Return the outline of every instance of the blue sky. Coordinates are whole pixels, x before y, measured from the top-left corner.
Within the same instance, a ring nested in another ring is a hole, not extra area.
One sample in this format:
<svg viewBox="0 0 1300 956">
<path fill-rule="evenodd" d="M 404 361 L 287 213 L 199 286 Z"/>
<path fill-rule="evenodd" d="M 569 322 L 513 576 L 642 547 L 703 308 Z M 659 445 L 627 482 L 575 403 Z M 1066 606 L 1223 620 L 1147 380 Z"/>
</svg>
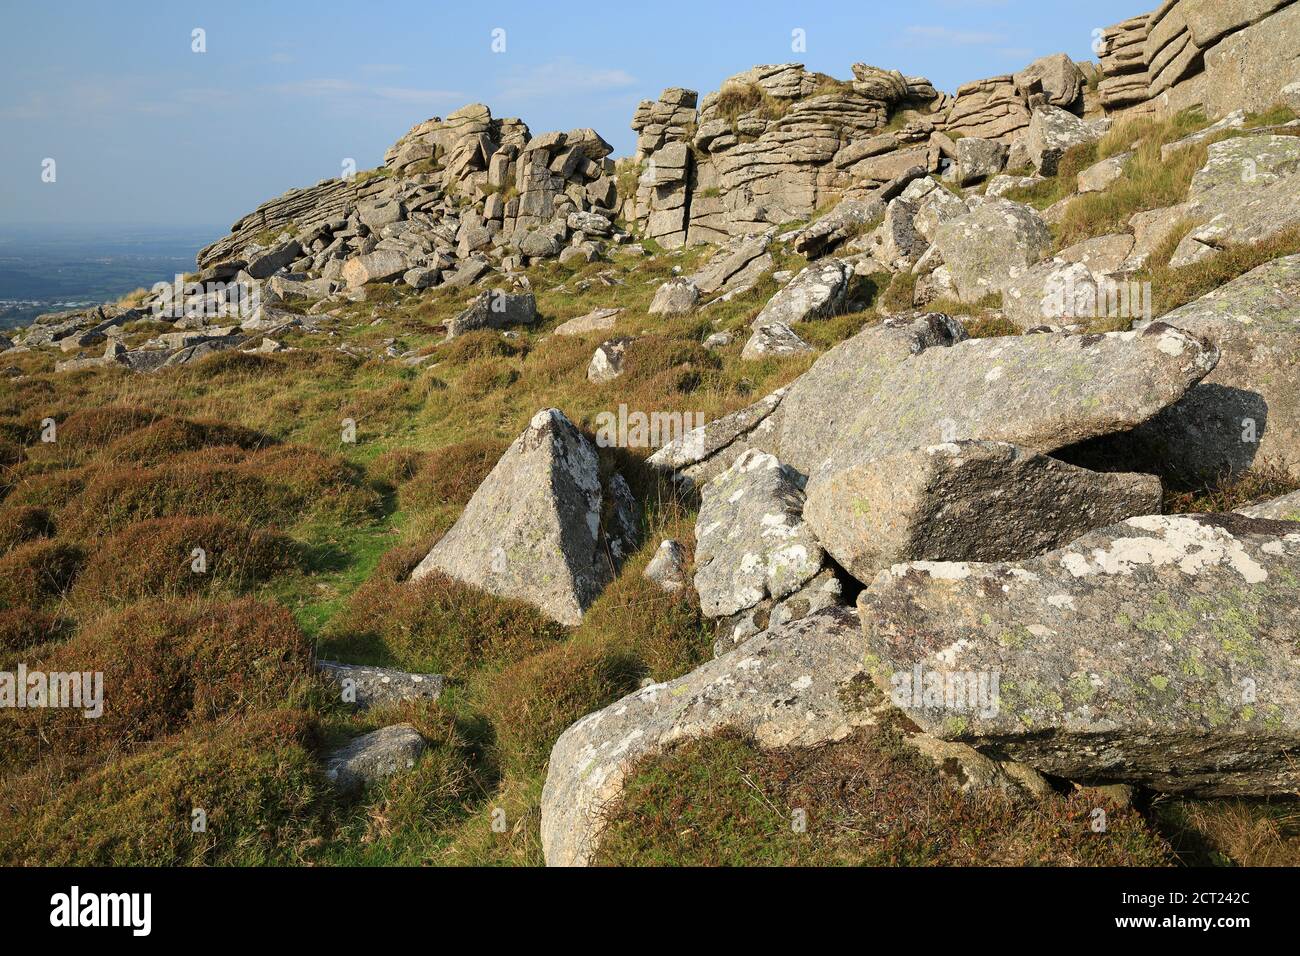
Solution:
<svg viewBox="0 0 1300 956">
<path fill-rule="evenodd" d="M 804 62 L 808 67 L 846 79 L 855 60 L 926 77 L 950 92 L 966 81 L 1017 70 L 1037 56 L 1064 50 L 1079 59 L 1089 57 L 1093 30 L 1145 11 L 1155 0 L 910 0 L 906 2 L 682 2 L 570 4 L 511 0 L 390 0 L 380 3 L 281 0 L 155 3 L 0 0 L 0 223 L 117 223 L 227 226 L 257 204 L 288 189 L 340 174 L 344 158 L 354 158 L 360 170 L 380 164 L 385 148 L 416 123 L 480 100 L 498 116 L 521 116 L 534 132 L 592 125 L 624 155 L 634 146 L 628 123 L 637 102 L 671 85 L 713 91 L 725 77 L 759 63 Z M 792 30 L 804 30 L 807 52 L 791 52 Z M 206 53 L 192 52 L 192 30 L 205 30 Z M 41 182 L 42 162 L 55 159 L 56 182 Z M 505 52 L 492 52 L 493 30 L 505 30 Z"/>
</svg>

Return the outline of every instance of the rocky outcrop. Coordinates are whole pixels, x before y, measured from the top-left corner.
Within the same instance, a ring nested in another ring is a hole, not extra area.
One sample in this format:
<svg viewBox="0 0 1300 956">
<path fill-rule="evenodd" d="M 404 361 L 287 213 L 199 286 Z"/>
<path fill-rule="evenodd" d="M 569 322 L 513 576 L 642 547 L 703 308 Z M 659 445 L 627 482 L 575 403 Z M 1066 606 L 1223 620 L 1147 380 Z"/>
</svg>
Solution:
<svg viewBox="0 0 1300 956">
<path fill-rule="evenodd" d="M 1293 0 L 1166 0 L 1155 12 L 1130 19 L 1103 32 L 1100 44 L 1102 75 L 1100 90 L 1103 104 L 1109 109 L 1157 108 L 1170 111 L 1201 105 L 1215 118 L 1240 108 L 1259 112 L 1281 101 L 1283 88 L 1300 79 L 1300 57 L 1294 40 L 1300 27 L 1300 12 Z"/>
<path fill-rule="evenodd" d="M 501 596 L 527 601 L 561 624 L 576 625 L 616 570 L 610 559 L 615 550 L 606 544 L 612 529 L 602 527 L 602 508 L 606 492 L 602 487 L 595 448 L 558 409 L 541 410 L 505 453 L 472 497 L 459 519 L 412 573 L 413 581 L 437 572 Z M 639 520 L 617 523 L 639 526 Z"/>
<path fill-rule="evenodd" d="M 882 572 L 858 600 L 877 685 L 892 691 L 920 676 L 924 690 L 892 694 L 892 701 L 933 736 L 997 749 L 1048 773 L 1082 781 L 1129 782 L 1164 792 L 1221 795 L 1293 793 L 1300 782 L 1300 671 L 1294 637 L 1300 622 L 1293 586 L 1300 569 L 1300 525 L 1234 516 L 1143 516 L 1088 535 L 1064 549 L 1019 564 L 907 563 Z"/>
<path fill-rule="evenodd" d="M 1043 259 L 1051 251 L 1052 241 L 1047 225 L 1033 208 L 1004 199 L 990 199 L 976 206 L 971 212 L 939 225 L 933 243 L 951 276 L 961 301 L 975 304 L 990 295 L 1001 293 L 1022 271 Z"/>
</svg>

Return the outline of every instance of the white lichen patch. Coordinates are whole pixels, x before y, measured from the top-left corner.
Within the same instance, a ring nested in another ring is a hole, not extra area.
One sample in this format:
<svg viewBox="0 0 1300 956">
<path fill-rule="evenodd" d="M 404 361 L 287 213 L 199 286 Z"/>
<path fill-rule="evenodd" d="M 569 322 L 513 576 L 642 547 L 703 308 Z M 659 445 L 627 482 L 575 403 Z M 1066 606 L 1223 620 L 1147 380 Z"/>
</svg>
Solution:
<svg viewBox="0 0 1300 956">
<path fill-rule="evenodd" d="M 1108 548 L 1093 549 L 1090 555 L 1071 550 L 1061 557 L 1061 566 L 1074 577 L 1081 578 L 1094 574 L 1130 575 L 1136 567 L 1163 567 L 1173 565 L 1186 574 L 1195 575 L 1207 569 L 1227 564 L 1248 583 L 1255 584 L 1268 580 L 1268 572 L 1248 554 L 1243 544 L 1225 529 L 1184 517 L 1149 516 L 1127 520 L 1127 525 L 1138 530 L 1151 532 L 1153 536 L 1116 538 Z"/>
</svg>

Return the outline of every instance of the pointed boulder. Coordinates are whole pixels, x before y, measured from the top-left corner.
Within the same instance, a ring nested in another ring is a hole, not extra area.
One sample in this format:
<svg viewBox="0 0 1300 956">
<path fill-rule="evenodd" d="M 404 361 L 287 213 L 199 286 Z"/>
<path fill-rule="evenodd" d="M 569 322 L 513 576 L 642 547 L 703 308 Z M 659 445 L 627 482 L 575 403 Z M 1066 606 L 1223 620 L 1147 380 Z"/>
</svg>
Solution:
<svg viewBox="0 0 1300 956">
<path fill-rule="evenodd" d="M 411 574 L 415 581 L 435 571 L 498 595 L 530 602 L 551 619 L 567 625 L 579 625 L 584 612 L 614 574 L 611 553 L 601 527 L 603 495 L 596 448 L 558 409 L 539 411 L 477 490 L 458 521 Z M 628 548 L 620 533 L 620 551 Z"/>
</svg>

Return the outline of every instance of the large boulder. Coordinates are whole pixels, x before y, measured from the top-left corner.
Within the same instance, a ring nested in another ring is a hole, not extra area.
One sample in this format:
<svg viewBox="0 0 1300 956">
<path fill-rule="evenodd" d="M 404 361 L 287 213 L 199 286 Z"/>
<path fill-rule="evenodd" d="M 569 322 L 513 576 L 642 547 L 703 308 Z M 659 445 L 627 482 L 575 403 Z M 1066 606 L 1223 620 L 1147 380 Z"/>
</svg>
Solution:
<svg viewBox="0 0 1300 956">
<path fill-rule="evenodd" d="M 1040 215 L 1032 207 L 999 198 L 983 201 L 972 212 L 941 224 L 935 234 L 934 243 L 951 275 L 962 303 L 976 303 L 990 295 L 1000 293 L 1025 270 L 1048 255 L 1052 247 L 1051 233 Z"/>
<path fill-rule="evenodd" d="M 1134 476 L 1105 478 L 1033 458 L 1100 436 L 1129 431 L 1179 399 L 1214 367 L 1218 353 L 1184 332 L 1155 325 L 1145 332 L 1090 336 L 1055 334 L 967 341 L 951 347 L 925 350 L 887 375 L 859 413 L 837 435 L 807 484 L 806 520 L 830 554 L 865 582 L 883 564 L 916 548 L 940 557 L 955 553 L 1032 553 L 1035 548 L 1049 547 L 1117 515 L 1153 508 L 1159 494 L 1154 483 Z M 1024 451 L 955 445 L 968 439 L 1021 446 Z M 1031 513 L 1030 501 L 1041 491 L 1040 507 Z M 980 528 L 985 520 L 998 528 Z"/>
<path fill-rule="evenodd" d="M 766 598 L 783 599 L 815 576 L 822 566 L 824 552 L 801 518 L 804 498 L 797 475 L 772 455 L 751 449 L 740 456 L 730 467 L 704 487 L 696 523 L 696 562 L 695 585 L 704 615 L 711 617 L 728 616 L 755 605 Z"/>
<path fill-rule="evenodd" d="M 1225 474 L 1236 475 L 1254 467 L 1275 466 L 1300 482 L 1300 256 L 1290 256 L 1267 264 L 1162 317 L 1159 321 L 1216 343 L 1223 354 L 1216 369 L 1180 401 L 1133 434 L 1135 458 L 1163 467 L 1176 479 L 1191 482 L 1211 480 Z"/>
<path fill-rule="evenodd" d="M 554 620 L 567 625 L 579 625 L 584 612 L 614 574 L 601 525 L 603 495 L 596 448 L 557 408 L 539 411 L 478 488 L 459 519 L 411 574 L 414 581 L 436 572 L 470 584 L 497 595 L 526 601 Z"/>
<path fill-rule="evenodd" d="M 1027 96 L 1040 92 L 1051 106 L 1068 109 L 1080 102 L 1086 83 L 1084 73 L 1068 54 L 1058 53 L 1035 61 L 1013 77 L 1017 90 Z"/>
<path fill-rule="evenodd" d="M 824 259 L 805 268 L 771 298 L 754 321 L 755 326 L 770 323 L 781 323 L 788 326 L 798 322 L 829 317 L 843 310 L 850 280 L 853 274 L 852 266 L 838 259 Z"/>
<path fill-rule="evenodd" d="M 400 253 L 390 250 L 377 250 L 368 254 L 354 257 L 346 261 L 343 266 L 342 277 L 349 288 L 357 288 L 373 282 L 386 282 L 401 276 L 410 268 L 409 263 Z"/>
<path fill-rule="evenodd" d="M 962 441 L 900 451 L 827 477 L 808 506 L 807 521 L 817 529 L 818 540 L 837 562 L 861 581 L 869 581 L 880 568 L 911 560 L 990 561 L 1027 558 L 1063 545 L 1092 530 L 1130 517 L 1160 510 L 1162 485 L 1154 476 L 1094 472 L 999 442 Z"/>
<path fill-rule="evenodd" d="M 1058 107 L 1048 106 L 1035 109 L 1028 129 L 1025 142 L 1031 161 L 1040 174 L 1047 176 L 1056 176 L 1061 158 L 1072 148 L 1096 141 L 1101 137 L 1096 129 L 1076 116 Z"/>
<path fill-rule="evenodd" d="M 811 368 L 785 389 L 779 410 L 775 410 L 771 438 L 756 437 L 783 462 L 807 476 L 823 461 L 830 447 L 856 414 L 862 404 L 875 395 L 886 375 L 914 356 L 932 348 L 945 348 L 968 338 L 961 322 L 940 313 L 896 315 L 868 327 L 820 356 Z"/>
<path fill-rule="evenodd" d="M 1300 783 L 1300 609 L 1294 585 L 1300 572 L 1300 525 L 1231 515 L 1145 516 L 1087 535 L 1066 548 L 1017 564 L 916 563 L 883 570 L 858 600 L 875 680 L 923 731 L 945 739 L 993 747 L 1046 773 L 1086 782 L 1129 782 L 1165 792 L 1211 796 L 1293 794 Z"/>
<path fill-rule="evenodd" d="M 627 775 L 637 761 L 677 742 L 701 738 L 729 728 L 752 736 L 762 747 L 811 747 L 844 739 L 857 728 L 876 724 L 881 697 L 863 672 L 860 624 L 850 610 L 828 610 L 754 637 L 739 648 L 674 681 L 648 686 L 604 709 L 581 719 L 562 734 L 552 752 L 542 796 L 541 835 L 547 865 L 587 865 L 598 848 L 603 813 L 622 793 Z"/>
<path fill-rule="evenodd" d="M 808 488 L 810 499 L 820 493 L 819 483 L 839 470 L 871 466 L 872 460 L 901 450 L 969 439 L 1005 442 L 1046 454 L 1093 438 L 1133 429 L 1176 401 L 1214 368 L 1219 353 L 1188 333 L 1157 323 L 1142 331 L 1080 336 L 1060 333 L 965 341 L 949 348 L 930 348 L 909 359 L 883 378 L 877 390 L 843 428 L 822 464 L 812 472 Z"/>
<path fill-rule="evenodd" d="M 501 290 L 487 290 L 475 297 L 466 308 L 447 323 L 447 337 L 451 338 L 472 331 L 485 328 L 503 329 L 515 326 L 536 324 L 538 317 L 534 293 L 508 293 Z"/>
</svg>

